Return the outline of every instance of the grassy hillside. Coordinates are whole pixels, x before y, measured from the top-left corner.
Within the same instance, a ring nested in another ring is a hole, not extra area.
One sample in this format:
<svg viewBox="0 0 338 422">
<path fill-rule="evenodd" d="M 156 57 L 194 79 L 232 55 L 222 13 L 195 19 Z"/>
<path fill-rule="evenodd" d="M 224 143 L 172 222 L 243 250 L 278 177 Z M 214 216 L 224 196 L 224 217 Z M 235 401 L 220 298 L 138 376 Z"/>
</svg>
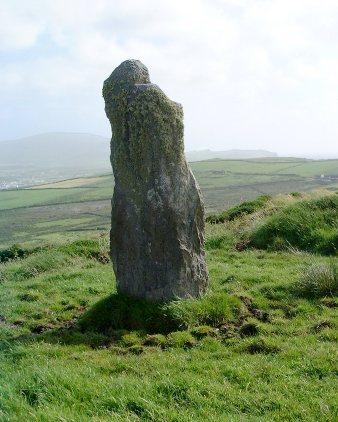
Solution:
<svg viewBox="0 0 338 422">
<path fill-rule="evenodd" d="M 100 177 L 80 178 L 39 186 L 33 189 L 0 191 L 0 247 L 15 243 L 30 242 L 40 243 L 46 239 L 63 238 L 65 233 L 85 234 L 95 231 L 108 229 L 110 222 L 110 204 L 113 188 L 113 176 L 109 174 Z M 217 160 L 191 163 L 192 169 L 200 185 L 208 215 L 230 207 L 245 200 L 250 200 L 262 195 L 286 192 L 308 191 L 319 188 L 338 190 L 338 160 L 321 160 L 317 161 L 286 158 L 269 158 L 271 159 L 241 160 Z"/>
<path fill-rule="evenodd" d="M 262 202 L 245 213 L 229 210 L 228 214 L 235 217 L 218 224 L 207 224 L 206 243 L 211 288 L 202 300 L 176 300 L 163 305 L 152 305 L 129 299 L 117 293 L 108 256 L 108 242 L 106 232 L 84 240 L 75 240 L 35 249 L 12 250 L 12 254 L 24 257 L 0 264 L 0 392 L 0 419 L 4 421 L 181 421 L 332 421 L 338 418 L 336 386 L 338 371 L 336 356 L 337 339 L 338 273 L 337 254 L 327 257 L 289 245 L 281 250 L 259 250 L 247 241 L 257 228 L 266 225 L 272 217 L 282 222 L 282 210 L 297 209 L 306 201 L 316 201 L 320 199 L 297 195 L 281 195 Z M 0 259 L 9 260 L 2 251 Z"/>
</svg>

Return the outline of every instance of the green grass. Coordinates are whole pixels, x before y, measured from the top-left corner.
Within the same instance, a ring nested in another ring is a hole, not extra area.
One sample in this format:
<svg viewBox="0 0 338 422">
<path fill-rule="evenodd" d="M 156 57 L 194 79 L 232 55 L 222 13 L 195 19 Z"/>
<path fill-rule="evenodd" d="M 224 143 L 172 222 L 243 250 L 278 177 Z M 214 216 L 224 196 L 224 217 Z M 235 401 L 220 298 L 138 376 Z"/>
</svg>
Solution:
<svg viewBox="0 0 338 422">
<path fill-rule="evenodd" d="M 223 224 L 207 224 L 206 239 L 207 258 L 210 276 L 210 289 L 202 300 L 178 300 L 163 304 L 151 304 L 125 297 L 117 292 L 108 257 L 108 228 L 110 224 L 110 200 L 113 184 L 111 177 L 103 177 L 92 186 L 52 190 L 0 192 L 1 261 L 0 272 L 0 420 L 7 421 L 232 421 L 329 421 L 338 419 L 336 345 L 338 339 L 336 273 L 326 269 L 336 267 L 337 196 L 313 197 L 298 192 L 321 186 L 337 190 L 337 182 L 320 179 L 321 174 L 338 174 L 337 160 L 318 161 L 287 159 L 268 159 L 241 161 L 212 161 L 191 164 L 201 186 L 208 213 L 218 212 L 225 208 Z M 277 192 L 295 192 L 263 200 L 255 198 Z M 246 203 L 230 208 L 245 199 Z M 254 236 L 263 240 L 255 244 Z"/>
<path fill-rule="evenodd" d="M 338 302 L 335 290 L 328 296 L 303 294 L 299 288 L 310 265 L 327 266 L 335 259 L 294 250 L 274 251 L 247 249 L 240 252 L 235 248 L 242 235 L 259 217 L 260 221 L 293 202 L 296 206 L 303 198 L 287 197 L 270 202 L 265 208 L 223 224 L 207 224 L 207 258 L 210 276 L 210 289 L 202 300 L 178 300 L 163 304 L 149 304 L 117 293 L 108 254 L 108 235 L 54 245 L 30 251 L 23 258 L 0 264 L 0 421 L 180 421 L 332 421 L 338 419 L 336 347 L 338 338 L 336 315 Z"/>
</svg>

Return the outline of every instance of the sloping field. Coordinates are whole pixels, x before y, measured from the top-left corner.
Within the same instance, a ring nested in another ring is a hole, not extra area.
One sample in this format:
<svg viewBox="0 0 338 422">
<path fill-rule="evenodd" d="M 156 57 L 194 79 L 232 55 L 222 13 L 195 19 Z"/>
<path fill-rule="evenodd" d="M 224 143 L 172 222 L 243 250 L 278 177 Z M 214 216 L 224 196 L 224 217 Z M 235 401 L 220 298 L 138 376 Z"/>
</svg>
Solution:
<svg viewBox="0 0 338 422">
<path fill-rule="evenodd" d="M 85 177 L 66 180 L 65 180 L 58 182 L 51 183 L 35 186 L 29 189 L 35 190 L 33 189 L 49 189 L 68 188 L 87 187 L 91 187 L 97 183 L 101 183 L 104 176 L 102 177 Z"/>
<path fill-rule="evenodd" d="M 0 246 L 13 243 L 30 241 L 37 242 L 52 236 L 69 235 L 73 232 L 87 232 L 108 229 L 110 222 L 110 201 L 112 196 L 114 183 L 112 174 L 107 175 L 73 179 L 20 190 L 0 191 Z M 214 160 L 191 163 L 191 168 L 201 188 L 207 215 L 223 210 L 243 201 L 253 199 L 261 195 L 305 191 L 321 188 L 332 190 L 338 190 L 338 160 L 310 160 L 290 158 L 271 158 L 267 159 L 243 160 Z"/>
<path fill-rule="evenodd" d="M 302 243 L 302 236 L 292 239 L 288 230 L 276 233 L 272 229 L 277 225 L 286 229 L 285 215 L 293 216 L 293 222 L 308 222 L 304 235 L 310 232 L 319 240 L 329 240 L 327 235 L 338 231 L 331 216 L 337 213 L 338 195 L 317 196 L 299 195 L 279 195 L 268 200 L 255 202 L 256 207 L 249 209 L 248 203 L 229 210 L 224 223 L 206 224 L 206 255 L 210 278 L 210 288 L 204 298 L 172 301 L 160 305 L 129 298 L 116 292 L 116 286 L 109 258 L 109 242 L 107 233 L 57 245 L 47 244 L 44 248 L 28 249 L 11 248 L 2 252 L 0 295 L 0 420 L 6 422 L 66 421 L 83 422 L 139 421 L 166 422 L 290 422 L 329 422 L 338 420 L 337 379 L 337 346 L 338 266 L 336 249 L 329 257 L 314 253 L 319 243 L 310 245 Z M 253 242 L 263 227 L 268 248 L 256 249 Z M 21 257 L 8 262 L 8 253 L 21 252 Z M 47 227 L 37 219 L 35 227 L 43 231 Z M 61 222 L 53 214 L 54 223 L 60 227 Z M 313 210 L 324 215 L 318 219 Z M 281 235 L 287 242 L 282 245 Z"/>
</svg>

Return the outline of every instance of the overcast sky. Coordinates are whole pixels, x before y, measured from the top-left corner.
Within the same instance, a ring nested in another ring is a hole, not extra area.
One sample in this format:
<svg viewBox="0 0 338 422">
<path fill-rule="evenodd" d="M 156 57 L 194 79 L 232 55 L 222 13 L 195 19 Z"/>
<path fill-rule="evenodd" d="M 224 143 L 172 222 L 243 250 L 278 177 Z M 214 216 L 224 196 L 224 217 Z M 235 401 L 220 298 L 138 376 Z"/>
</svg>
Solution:
<svg viewBox="0 0 338 422">
<path fill-rule="evenodd" d="M 140 59 L 149 69 L 152 82 L 158 84 L 170 98 L 183 104 L 185 114 L 185 142 L 187 150 L 208 148 L 214 150 L 239 149 L 265 149 L 283 154 L 338 156 L 338 0 L 61 0 L 0 0 L 0 140 L 12 139 L 40 133 L 58 131 L 87 132 L 110 137 L 110 127 L 105 115 L 101 91 L 103 81 L 121 61 L 130 58 Z"/>
</svg>

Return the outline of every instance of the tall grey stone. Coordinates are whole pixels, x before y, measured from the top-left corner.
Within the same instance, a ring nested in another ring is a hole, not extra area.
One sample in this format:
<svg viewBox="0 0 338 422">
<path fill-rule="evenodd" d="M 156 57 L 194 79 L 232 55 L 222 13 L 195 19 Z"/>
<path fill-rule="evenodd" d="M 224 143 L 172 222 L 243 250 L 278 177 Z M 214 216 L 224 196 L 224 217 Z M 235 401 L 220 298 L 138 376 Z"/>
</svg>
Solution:
<svg viewBox="0 0 338 422">
<path fill-rule="evenodd" d="M 104 83 L 103 88 L 106 115 L 110 121 L 112 130 L 111 151 L 111 159 L 115 180 L 115 184 L 112 205 L 111 254 L 119 290 L 129 295 L 156 301 L 163 301 L 177 297 L 199 297 L 206 291 L 208 280 L 204 251 L 204 209 L 199 190 L 194 177 L 185 159 L 183 139 L 183 111 L 181 105 L 170 100 L 157 85 L 150 83 L 148 69 L 138 60 L 128 60 L 119 65 Z"/>
</svg>

